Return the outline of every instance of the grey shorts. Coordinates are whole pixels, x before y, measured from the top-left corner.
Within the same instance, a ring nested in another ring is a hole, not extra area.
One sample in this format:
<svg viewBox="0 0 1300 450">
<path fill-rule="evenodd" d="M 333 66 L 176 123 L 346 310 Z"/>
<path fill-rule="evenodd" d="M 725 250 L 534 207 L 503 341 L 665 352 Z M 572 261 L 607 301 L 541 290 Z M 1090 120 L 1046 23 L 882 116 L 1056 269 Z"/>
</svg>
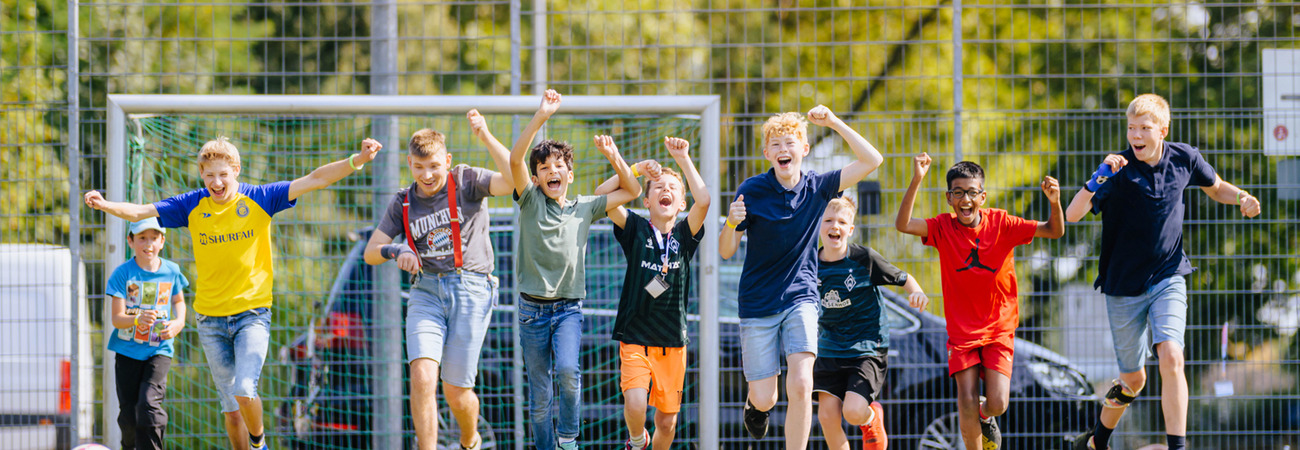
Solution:
<svg viewBox="0 0 1300 450">
<path fill-rule="evenodd" d="M 1184 276 L 1173 276 L 1160 281 L 1139 296 L 1106 296 L 1108 314 L 1120 373 L 1133 373 L 1141 370 L 1145 361 L 1149 358 L 1154 345 L 1164 342 L 1174 342 L 1183 348 L 1187 313 L 1187 288 Z"/>
<path fill-rule="evenodd" d="M 440 377 L 443 381 L 456 387 L 471 388 L 475 386 L 477 367 L 483 343 L 491 318 L 491 311 L 497 297 L 498 281 L 491 275 L 462 271 L 461 273 L 425 274 L 411 290 L 407 308 L 406 329 L 408 362 L 424 357 L 439 362 Z"/>
</svg>

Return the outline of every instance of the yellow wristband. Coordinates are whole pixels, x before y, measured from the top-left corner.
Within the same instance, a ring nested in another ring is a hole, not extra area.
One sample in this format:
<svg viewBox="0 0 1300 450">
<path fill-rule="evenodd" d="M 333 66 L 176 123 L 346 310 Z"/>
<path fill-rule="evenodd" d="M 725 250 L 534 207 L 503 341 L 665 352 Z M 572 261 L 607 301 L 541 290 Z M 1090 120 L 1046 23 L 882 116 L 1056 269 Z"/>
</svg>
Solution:
<svg viewBox="0 0 1300 450">
<path fill-rule="evenodd" d="M 354 161 L 354 157 L 358 155 L 354 153 L 347 160 L 350 167 L 355 171 L 364 168 L 365 164 L 363 164 L 359 166 L 355 165 Z"/>
<path fill-rule="evenodd" d="M 634 165 L 631 165 L 631 172 L 634 177 L 640 177 L 636 164 L 632 164 Z"/>
<path fill-rule="evenodd" d="M 730 228 L 735 229 L 737 226 L 737 224 L 732 223 L 728 217 L 725 222 L 725 225 Z"/>
<path fill-rule="evenodd" d="M 134 322 L 133 323 L 134 327 L 138 328 L 139 324 L 139 317 L 137 314 L 134 318 Z"/>
</svg>

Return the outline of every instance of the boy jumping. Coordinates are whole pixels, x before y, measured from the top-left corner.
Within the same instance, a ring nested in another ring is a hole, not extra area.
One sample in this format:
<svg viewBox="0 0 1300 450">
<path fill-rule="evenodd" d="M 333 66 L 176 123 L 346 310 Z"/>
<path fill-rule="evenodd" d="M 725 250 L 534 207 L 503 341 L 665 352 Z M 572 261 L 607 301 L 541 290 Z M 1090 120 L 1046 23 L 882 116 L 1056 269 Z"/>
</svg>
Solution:
<svg viewBox="0 0 1300 450">
<path fill-rule="evenodd" d="M 914 158 L 914 175 L 896 218 L 896 228 L 901 232 L 922 237 L 923 243 L 939 251 L 945 314 L 947 320 L 949 373 L 957 381 L 959 420 L 962 438 L 967 449 L 1001 449 L 1001 433 L 994 418 L 1007 410 L 1014 351 L 1014 333 L 1019 324 L 1017 280 L 1014 268 L 1014 248 L 1028 244 L 1036 237 L 1055 239 L 1064 235 L 1064 220 L 1059 198 L 1059 182 L 1045 175 L 1040 186 L 1050 205 L 1049 221 L 1042 223 L 1017 217 L 1001 209 L 983 208 L 988 193 L 984 190 L 984 170 L 977 164 L 966 161 L 955 164 L 947 173 L 948 190 L 945 195 L 953 211 L 928 219 L 912 218 L 912 209 L 920 185 L 931 165 L 929 154 L 923 153 Z M 981 402 L 980 381 L 982 377 L 985 400 Z"/>
<path fill-rule="evenodd" d="M 428 128 L 416 131 L 409 140 L 407 162 L 414 183 L 394 196 L 364 250 L 366 262 L 376 266 L 394 258 L 401 269 L 420 276 L 411 286 L 406 318 L 407 356 L 411 374 L 411 409 L 420 450 L 433 450 L 438 442 L 437 386 L 440 378 L 445 396 L 460 429 L 460 444 L 463 449 L 476 450 L 483 441 L 477 432 L 480 401 L 474 391 L 478 362 L 497 294 L 498 280 L 492 275 L 495 259 L 489 233 L 487 198 L 511 193 L 507 162 L 508 151 L 488 132 L 484 118 L 475 109 L 466 114 L 476 135 L 484 142 L 498 168 L 505 168 L 505 174 L 463 164 L 452 166 L 452 155 L 446 148 L 444 135 Z M 404 236 L 405 244 L 393 244 L 396 236 Z"/>
<path fill-rule="evenodd" d="M 665 137 L 665 146 L 683 173 L 660 167 L 651 159 L 632 167 L 634 177 L 640 172 L 647 174 L 644 205 L 649 211 L 649 220 L 620 207 L 609 211 L 609 217 L 614 224 L 613 234 L 621 245 L 628 262 L 612 338 L 620 343 L 621 388 L 625 398 L 624 414 L 630 435 L 624 449 L 639 450 L 649 447 L 652 440 L 645 426 L 647 405 L 656 408 L 653 450 L 666 450 L 671 448 L 681 404 L 687 360 L 687 303 L 691 282 L 690 263 L 702 238 L 710 198 L 704 182 L 689 156 L 689 142 L 679 138 Z M 678 221 L 678 215 L 686 206 L 686 190 L 684 184 L 688 185 L 695 201 L 684 221 Z M 614 190 L 619 180 L 616 175 L 596 189 L 597 194 Z"/>
<path fill-rule="evenodd" d="M 773 116 L 763 126 L 763 155 L 773 166 L 768 172 L 746 179 L 739 188 L 720 237 L 719 255 L 729 260 L 735 253 L 745 232 L 749 232 L 751 242 L 762 242 L 763 249 L 746 253 L 739 285 L 739 315 L 741 319 L 742 363 L 749 390 L 744 413 L 745 428 L 754 439 L 762 439 L 767 433 L 769 413 L 778 400 L 778 377 L 783 356 L 788 366 L 787 388 L 788 406 L 784 430 L 787 449 L 806 449 L 812 418 L 813 365 L 817 352 L 818 291 L 817 286 L 817 225 L 829 201 L 845 189 L 852 187 L 881 164 L 883 157 L 870 143 L 824 106 L 819 105 L 808 112 L 808 120 L 817 125 L 831 127 L 845 140 L 858 159 L 841 169 L 822 174 L 801 170 L 802 159 L 808 155 L 807 124 L 798 113 L 790 112 Z"/>
<path fill-rule="evenodd" d="M 516 250 L 515 273 L 520 294 L 518 309 L 524 363 L 529 382 L 529 410 L 535 448 L 542 450 L 576 450 L 580 424 L 581 376 L 580 358 L 582 326 L 581 300 L 585 297 L 585 258 L 590 224 L 640 195 L 641 188 L 609 136 L 595 136 L 594 143 L 618 174 L 620 188 L 606 195 L 568 197 L 568 187 L 574 181 L 572 145 L 547 139 L 529 149 L 532 141 L 547 119 L 558 110 L 562 98 L 553 90 L 547 90 L 538 111 L 522 132 L 511 151 L 509 163 L 514 199 L 519 205 L 519 218 L 516 227 L 519 245 Z M 552 405 L 558 401 L 558 417 L 552 416 Z M 559 382 L 558 394 L 553 394 L 555 381 Z"/>
<path fill-rule="evenodd" d="M 818 416 L 828 448 L 835 450 L 849 450 L 850 444 L 841 424 L 844 420 L 862 429 L 865 450 L 887 449 L 883 410 L 876 400 L 884 386 L 887 363 L 890 327 L 879 285 L 903 286 L 913 308 L 924 309 L 930 302 L 916 280 L 887 261 L 873 249 L 856 244 L 848 244 L 853 233 L 857 207 L 851 199 L 842 197 L 830 201 L 821 220 L 818 279 L 822 310 L 819 322 L 818 355 L 814 364 L 813 391 L 818 399 Z"/>
<path fill-rule="evenodd" d="M 273 253 L 271 239 L 271 219 L 274 214 L 296 205 L 296 199 L 304 194 L 327 187 L 358 170 L 372 160 L 381 147 L 377 141 L 365 139 L 360 152 L 345 159 L 329 163 L 298 179 L 261 185 L 239 183 L 241 168 L 239 150 L 223 136 L 203 144 L 198 156 L 198 170 L 205 187 L 150 204 L 106 201 L 97 190 L 85 193 L 85 202 L 90 207 L 129 221 L 158 217 L 160 225 L 167 228 L 190 227 L 199 283 L 193 307 L 197 315 L 198 330 L 212 377 L 220 395 L 227 433 L 232 449 L 265 449 L 262 403 L 256 390 L 269 345 L 273 279 Z"/>
<path fill-rule="evenodd" d="M 1143 366 L 1154 345 L 1163 382 L 1161 396 L 1169 450 L 1186 449 L 1188 390 L 1183 355 L 1188 296 L 1185 276 L 1194 271 L 1182 247 L 1182 228 L 1185 208 L 1183 193 L 1188 186 L 1198 186 L 1216 202 L 1239 206 L 1242 216 L 1255 217 L 1262 211 L 1257 198 L 1221 179 L 1193 145 L 1163 141 L 1169 132 L 1170 112 L 1168 103 L 1156 94 L 1141 94 L 1130 103 L 1126 111 L 1128 150 L 1107 156 L 1084 188 L 1075 195 L 1067 211 L 1067 221 L 1076 222 L 1090 211 L 1102 217 L 1102 237 L 1099 273 L 1094 286 L 1104 293 L 1120 374 L 1103 401 L 1103 408 L 1096 427 L 1076 440 L 1075 449 L 1105 449 L 1126 408 L 1144 388 L 1147 377 Z"/>
</svg>

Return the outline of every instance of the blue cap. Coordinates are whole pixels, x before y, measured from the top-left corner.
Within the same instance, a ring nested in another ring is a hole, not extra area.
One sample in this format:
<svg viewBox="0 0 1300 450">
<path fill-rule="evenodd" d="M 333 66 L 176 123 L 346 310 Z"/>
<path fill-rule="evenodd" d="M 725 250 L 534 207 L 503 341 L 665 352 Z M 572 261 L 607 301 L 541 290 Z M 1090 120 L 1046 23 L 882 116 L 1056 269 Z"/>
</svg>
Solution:
<svg viewBox="0 0 1300 450">
<path fill-rule="evenodd" d="M 153 229 L 165 234 L 166 230 L 162 227 L 160 225 L 156 218 L 151 217 L 137 222 L 130 223 L 129 233 L 132 235 L 138 234 L 143 231 Z"/>
</svg>

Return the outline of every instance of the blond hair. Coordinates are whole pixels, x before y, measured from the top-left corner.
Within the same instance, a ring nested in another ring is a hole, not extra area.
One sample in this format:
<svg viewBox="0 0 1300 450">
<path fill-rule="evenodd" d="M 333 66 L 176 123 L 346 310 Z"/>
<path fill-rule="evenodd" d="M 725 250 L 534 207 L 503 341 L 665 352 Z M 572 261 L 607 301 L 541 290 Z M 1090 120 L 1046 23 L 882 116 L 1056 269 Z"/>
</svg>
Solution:
<svg viewBox="0 0 1300 450">
<path fill-rule="evenodd" d="M 827 211 L 839 212 L 847 209 L 856 213 L 857 206 L 852 198 L 842 196 L 832 199 L 828 202 Z"/>
<path fill-rule="evenodd" d="M 667 176 L 672 176 L 678 179 L 681 190 L 680 194 L 685 195 L 686 189 L 685 182 L 681 174 L 671 168 L 665 167 L 661 167 L 661 173 L 660 177 Z M 647 177 L 644 189 L 646 193 L 650 190 L 651 184 L 654 179 Z"/>
<path fill-rule="evenodd" d="M 435 155 L 446 150 L 445 143 L 445 136 L 441 133 L 431 129 L 425 128 L 417 131 L 412 135 L 409 144 L 409 154 L 414 157 L 419 158 L 423 158 Z"/>
<path fill-rule="evenodd" d="M 771 139 L 780 136 L 793 135 L 800 140 L 806 142 L 807 140 L 807 122 L 798 112 L 787 112 L 774 115 L 767 120 L 763 125 L 761 130 L 764 138 L 763 145 L 765 147 L 770 144 Z"/>
<path fill-rule="evenodd" d="M 1136 118 L 1150 113 L 1160 127 L 1168 127 L 1170 123 L 1170 107 L 1167 101 L 1162 97 L 1156 94 L 1150 93 L 1146 93 L 1138 96 L 1130 102 L 1127 108 L 1126 115 L 1130 118 Z"/>
<path fill-rule="evenodd" d="M 239 151 L 230 141 L 226 136 L 219 136 L 218 138 L 208 141 L 201 147 L 198 158 L 199 169 L 202 171 L 206 163 L 219 160 L 227 162 L 232 167 L 241 167 Z"/>
</svg>

